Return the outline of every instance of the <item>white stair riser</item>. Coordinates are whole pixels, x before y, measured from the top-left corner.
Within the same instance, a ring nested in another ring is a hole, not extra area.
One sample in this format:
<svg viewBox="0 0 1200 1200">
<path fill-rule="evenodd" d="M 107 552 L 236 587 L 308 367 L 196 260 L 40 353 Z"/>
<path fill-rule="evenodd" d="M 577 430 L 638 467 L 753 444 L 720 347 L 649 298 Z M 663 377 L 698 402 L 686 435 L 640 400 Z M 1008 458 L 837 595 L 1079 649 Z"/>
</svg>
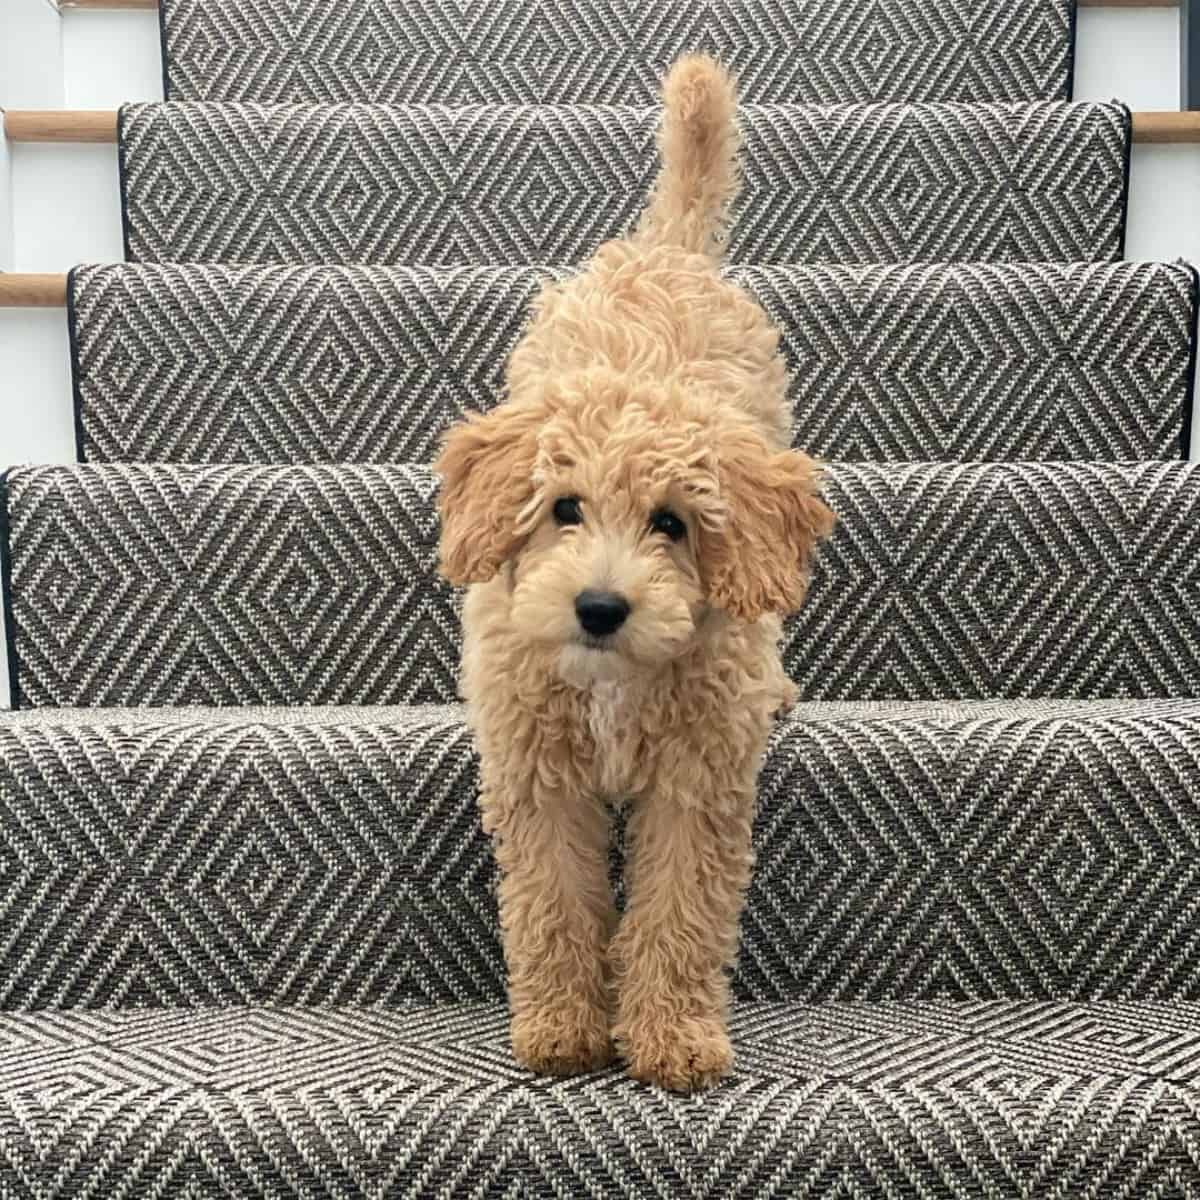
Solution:
<svg viewBox="0 0 1200 1200">
<path fill-rule="evenodd" d="M 1106 8 L 1080 7 L 1078 11 L 1074 99 L 1079 100 L 1108 100 L 1116 95 L 1136 110 L 1174 110 L 1180 107 L 1179 78 L 1179 13 L 1175 7 L 1153 8 Z"/>
</svg>

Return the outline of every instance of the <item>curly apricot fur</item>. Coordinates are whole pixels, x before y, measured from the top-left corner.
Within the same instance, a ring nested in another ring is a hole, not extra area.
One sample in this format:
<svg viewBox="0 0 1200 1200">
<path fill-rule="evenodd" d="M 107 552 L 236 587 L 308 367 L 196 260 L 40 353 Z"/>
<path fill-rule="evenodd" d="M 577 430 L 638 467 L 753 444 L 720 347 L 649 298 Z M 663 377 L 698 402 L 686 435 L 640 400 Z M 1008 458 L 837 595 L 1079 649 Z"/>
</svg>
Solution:
<svg viewBox="0 0 1200 1200">
<path fill-rule="evenodd" d="M 812 551 L 834 520 L 819 496 L 819 464 L 791 449 L 786 373 L 774 327 L 750 297 L 719 274 L 717 252 L 737 178 L 734 86 L 710 59 L 688 58 L 666 80 L 662 173 L 636 233 L 602 247 L 583 274 L 545 290 L 508 367 L 505 404 L 450 431 L 439 461 L 442 571 L 455 583 L 467 583 L 463 684 L 482 759 L 481 807 L 501 871 L 500 912 L 509 978 L 513 1051 L 527 1068 L 553 1074 L 591 1070 L 619 1051 L 635 1078 L 683 1091 L 712 1085 L 730 1071 L 734 1058 L 727 1033 L 728 971 L 736 955 L 738 921 L 752 865 L 751 834 L 757 775 L 773 718 L 794 696 L 779 657 L 780 618 L 802 603 Z M 631 611 L 602 646 L 583 636 L 573 605 L 582 589 L 619 591 Z M 607 875 L 610 807 L 629 803 L 628 909 L 618 923 Z M 685 536 L 666 537 L 653 518 L 668 509 L 684 524 Z M 572 497 L 580 520 L 556 523 L 555 501 Z"/>
</svg>

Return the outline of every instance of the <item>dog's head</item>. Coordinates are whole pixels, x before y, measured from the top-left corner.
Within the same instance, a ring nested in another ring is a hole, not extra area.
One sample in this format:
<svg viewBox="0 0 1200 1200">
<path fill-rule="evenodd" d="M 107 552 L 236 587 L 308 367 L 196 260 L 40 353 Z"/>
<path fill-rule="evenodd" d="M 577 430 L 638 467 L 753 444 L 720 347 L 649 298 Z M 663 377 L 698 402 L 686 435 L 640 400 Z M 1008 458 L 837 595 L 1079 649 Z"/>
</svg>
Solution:
<svg viewBox="0 0 1200 1200">
<path fill-rule="evenodd" d="M 509 625 L 528 642 L 558 648 L 564 676 L 587 679 L 616 677 L 631 668 L 660 665 L 688 649 L 711 608 L 744 622 L 797 610 L 806 594 L 809 559 L 818 540 L 830 533 L 834 517 L 819 496 L 819 466 L 802 452 L 773 450 L 741 415 L 729 413 L 710 396 L 677 384 L 631 383 L 613 372 L 594 370 L 571 375 L 484 416 L 474 417 L 451 430 L 439 459 L 442 573 L 455 584 L 483 583 L 504 569 L 509 579 Z"/>
</svg>

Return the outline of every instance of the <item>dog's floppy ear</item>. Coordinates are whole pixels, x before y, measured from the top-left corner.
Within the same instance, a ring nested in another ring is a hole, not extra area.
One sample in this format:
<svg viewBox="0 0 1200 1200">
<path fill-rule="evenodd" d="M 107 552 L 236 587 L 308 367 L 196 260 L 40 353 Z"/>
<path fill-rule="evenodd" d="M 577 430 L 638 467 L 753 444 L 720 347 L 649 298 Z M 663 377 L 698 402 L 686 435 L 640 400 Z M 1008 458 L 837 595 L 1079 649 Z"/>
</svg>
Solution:
<svg viewBox="0 0 1200 1200">
<path fill-rule="evenodd" d="M 537 451 L 537 428 L 544 415 L 538 406 L 507 404 L 485 415 L 474 415 L 449 430 L 434 468 L 441 480 L 439 510 L 441 519 L 440 572 L 452 583 L 460 585 L 488 581 L 521 544 L 518 517 L 534 497 L 533 469 Z"/>
<path fill-rule="evenodd" d="M 787 614 L 800 608 L 807 590 L 810 558 L 818 542 L 832 531 L 836 518 L 820 497 L 820 464 L 802 452 L 773 450 L 760 435 L 746 427 L 725 432 L 718 444 L 720 494 L 728 513 L 719 529 L 704 532 L 701 548 L 701 569 L 710 603 L 743 621 L 755 621 L 768 613 Z"/>
</svg>

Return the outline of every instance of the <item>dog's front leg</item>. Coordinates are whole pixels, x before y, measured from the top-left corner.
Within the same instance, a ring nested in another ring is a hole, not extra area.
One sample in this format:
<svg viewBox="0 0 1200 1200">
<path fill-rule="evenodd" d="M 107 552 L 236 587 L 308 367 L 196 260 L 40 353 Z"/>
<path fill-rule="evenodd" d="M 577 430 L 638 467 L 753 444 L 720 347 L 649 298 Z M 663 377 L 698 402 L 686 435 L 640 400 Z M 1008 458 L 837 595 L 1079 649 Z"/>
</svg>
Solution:
<svg viewBox="0 0 1200 1200">
<path fill-rule="evenodd" d="M 687 1091 L 712 1085 L 730 1070 L 734 1058 L 727 1031 L 729 983 L 726 971 L 736 955 L 739 918 L 752 864 L 751 830 L 754 792 L 752 776 L 743 788 L 732 789 L 713 803 L 662 785 L 638 803 L 630 822 L 631 847 L 628 853 L 630 903 L 610 949 L 617 997 L 616 1040 L 633 1077 L 674 1090 Z"/>
<path fill-rule="evenodd" d="M 536 768 L 501 792 L 485 791 L 483 802 L 485 825 L 493 835 L 501 879 L 499 889 L 501 927 L 508 970 L 513 1054 L 531 1070 L 552 1074 L 580 1073 L 605 1065 L 612 1057 L 606 981 L 607 943 L 616 919 L 608 872 L 609 819 L 602 804 L 581 794 L 565 795 L 536 778 Z"/>
</svg>

